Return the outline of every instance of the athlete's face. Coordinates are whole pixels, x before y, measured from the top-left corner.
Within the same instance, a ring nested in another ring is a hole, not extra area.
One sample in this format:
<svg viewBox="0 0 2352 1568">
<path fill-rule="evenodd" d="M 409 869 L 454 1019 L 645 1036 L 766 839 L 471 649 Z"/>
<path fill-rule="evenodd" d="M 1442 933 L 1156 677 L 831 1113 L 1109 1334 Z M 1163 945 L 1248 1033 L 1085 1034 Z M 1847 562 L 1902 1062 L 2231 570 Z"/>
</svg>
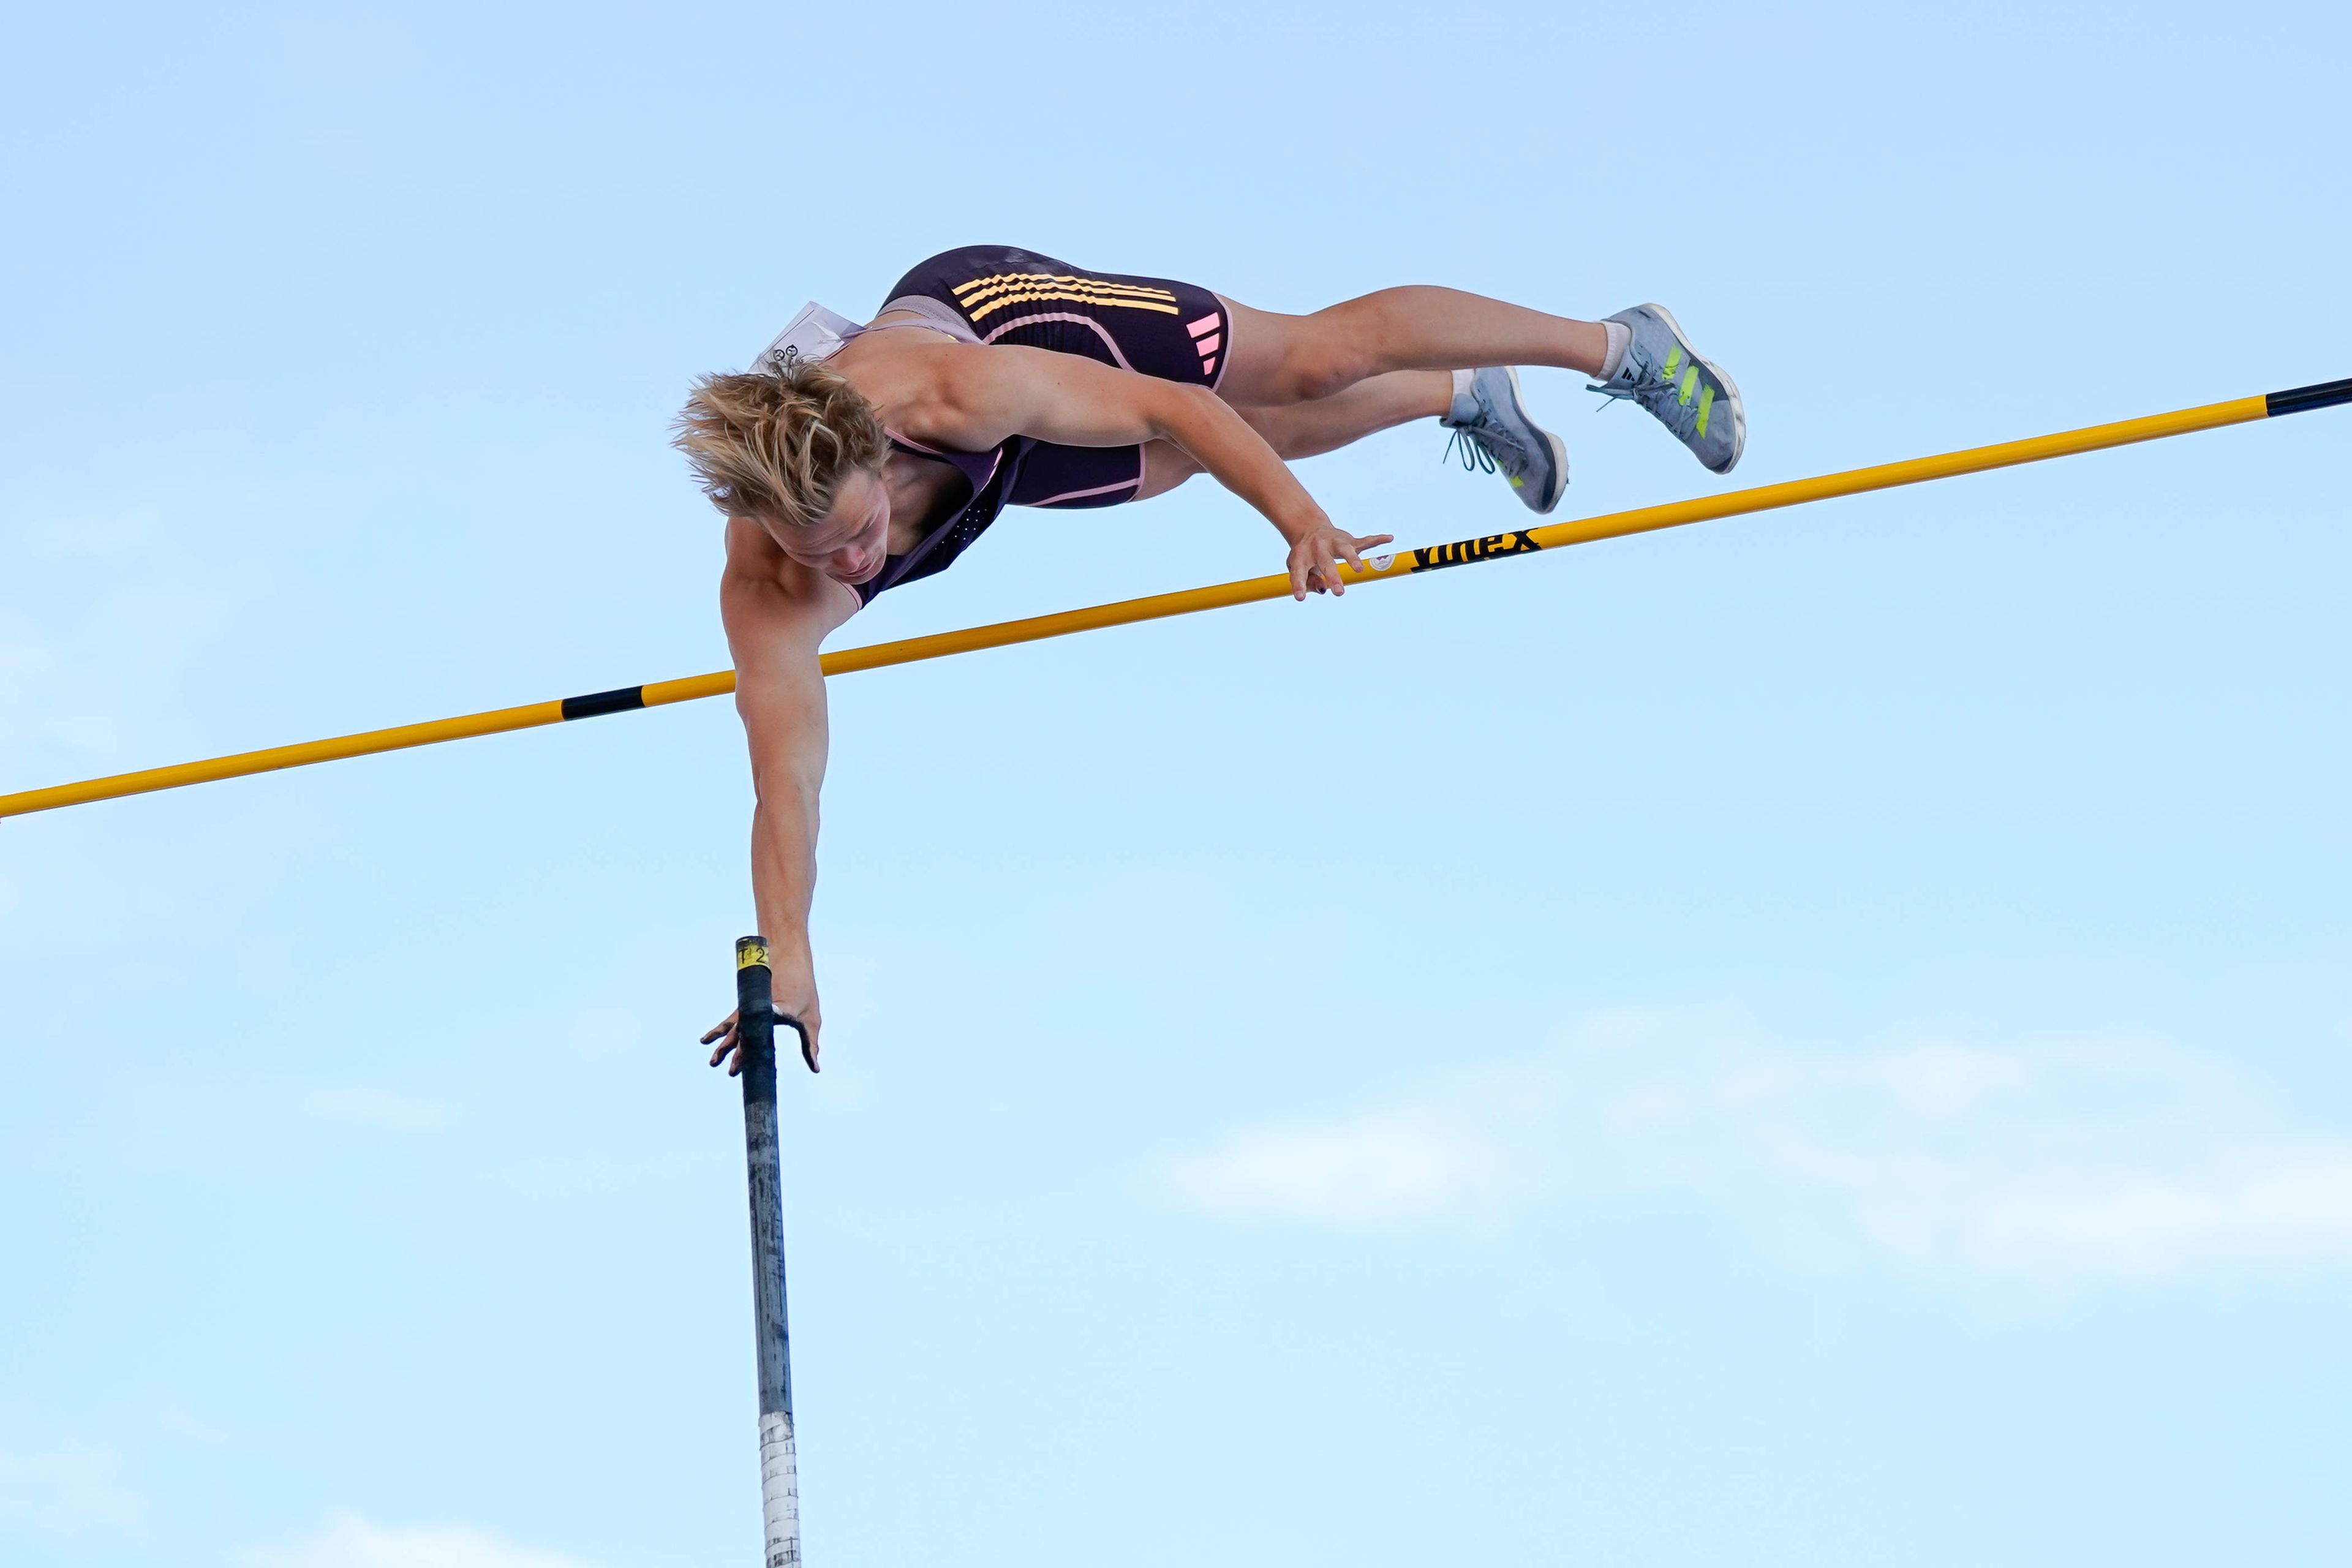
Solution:
<svg viewBox="0 0 2352 1568">
<path fill-rule="evenodd" d="M 800 526 L 763 521 L 767 532 L 791 559 L 845 584 L 856 586 L 872 579 L 886 564 L 891 509 L 888 490 L 878 473 L 860 469 L 839 485 L 834 508 L 824 518 L 813 525 Z"/>
</svg>

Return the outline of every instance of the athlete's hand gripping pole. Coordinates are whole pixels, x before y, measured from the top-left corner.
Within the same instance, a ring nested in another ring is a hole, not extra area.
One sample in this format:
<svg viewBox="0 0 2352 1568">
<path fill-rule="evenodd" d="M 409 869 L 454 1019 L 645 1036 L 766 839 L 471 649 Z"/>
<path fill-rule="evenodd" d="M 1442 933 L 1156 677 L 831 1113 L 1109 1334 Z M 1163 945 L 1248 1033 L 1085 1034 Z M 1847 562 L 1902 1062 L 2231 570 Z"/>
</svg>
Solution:
<svg viewBox="0 0 2352 1568">
<path fill-rule="evenodd" d="M 768 949 L 762 936 L 740 938 L 736 945 L 738 1014 L 753 1263 L 761 1466 L 766 1568 L 798 1568 L 802 1562 L 782 1222 L 774 1013 Z M 785 1016 L 782 1021 L 799 1030 L 798 1021 Z"/>
</svg>

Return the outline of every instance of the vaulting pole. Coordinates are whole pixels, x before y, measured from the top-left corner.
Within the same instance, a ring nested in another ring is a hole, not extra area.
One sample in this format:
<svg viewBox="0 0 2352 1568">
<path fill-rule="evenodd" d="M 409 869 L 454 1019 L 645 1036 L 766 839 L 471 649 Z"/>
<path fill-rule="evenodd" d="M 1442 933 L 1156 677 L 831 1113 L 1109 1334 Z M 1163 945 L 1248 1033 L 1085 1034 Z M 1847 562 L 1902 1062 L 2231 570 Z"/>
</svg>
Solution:
<svg viewBox="0 0 2352 1568">
<path fill-rule="evenodd" d="M 744 1116 L 753 1272 L 761 1492 L 765 1568 L 799 1568 L 801 1562 L 796 1442 L 793 1407 L 782 1234 L 777 1088 L 772 971 L 763 937 L 740 938 L 736 945 L 738 1001 L 737 1026 Z M 780 1019 L 798 1031 L 796 1019 Z"/>
<path fill-rule="evenodd" d="M 1832 499 L 2113 447 L 2352 402 L 2350 379 L 2055 434 L 1368 558 L 1366 570 L 1341 569 L 1347 585 L 1408 576 L 1437 569 Z M 1 817 L 319 763 L 725 694 L 734 690 L 733 671 L 719 672 L 0 795 Z M 821 661 L 824 675 L 836 675 L 1286 596 L 1290 591 L 1286 575 L 1273 575 L 829 653 Z"/>
</svg>

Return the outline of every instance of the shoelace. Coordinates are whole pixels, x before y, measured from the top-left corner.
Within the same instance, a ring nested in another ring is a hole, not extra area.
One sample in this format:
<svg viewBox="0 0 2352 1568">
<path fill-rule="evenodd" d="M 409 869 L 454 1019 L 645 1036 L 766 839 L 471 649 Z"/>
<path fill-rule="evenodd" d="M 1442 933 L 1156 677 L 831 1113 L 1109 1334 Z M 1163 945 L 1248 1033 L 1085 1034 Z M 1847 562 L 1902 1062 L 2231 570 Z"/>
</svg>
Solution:
<svg viewBox="0 0 2352 1568">
<path fill-rule="evenodd" d="M 1453 426 L 1446 447 L 1441 457 L 1442 463 L 1454 455 L 1458 445 L 1463 464 L 1466 471 L 1496 472 L 1498 467 L 1496 456 L 1480 433 L 1475 432 L 1465 426 Z"/>
<path fill-rule="evenodd" d="M 1465 470 L 1495 473 L 1499 468 L 1515 478 L 1528 468 L 1530 455 L 1507 429 L 1497 427 L 1481 428 L 1493 416 L 1482 399 L 1481 414 L 1476 423 L 1453 426 L 1446 449 L 1441 456 L 1441 463 L 1454 454 L 1458 442 Z"/>
<path fill-rule="evenodd" d="M 1594 408 L 1596 413 L 1620 401 L 1633 400 L 1681 437 L 1696 432 L 1696 410 L 1695 404 L 1687 405 L 1681 401 L 1678 378 L 1661 381 L 1654 378 L 1654 366 L 1643 365 L 1630 384 L 1622 386 L 1590 382 L 1586 390 L 1601 394 L 1604 401 Z"/>
</svg>

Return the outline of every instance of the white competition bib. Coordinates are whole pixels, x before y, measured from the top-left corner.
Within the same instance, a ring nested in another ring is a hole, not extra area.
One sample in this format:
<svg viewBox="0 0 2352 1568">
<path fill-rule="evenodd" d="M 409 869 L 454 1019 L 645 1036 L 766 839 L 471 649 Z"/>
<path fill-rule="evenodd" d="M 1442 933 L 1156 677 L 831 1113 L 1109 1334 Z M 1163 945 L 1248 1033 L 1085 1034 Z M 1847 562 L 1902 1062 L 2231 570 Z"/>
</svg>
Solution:
<svg viewBox="0 0 2352 1568">
<path fill-rule="evenodd" d="M 813 301 L 805 305 L 754 360 L 751 368 L 753 373 L 780 374 L 797 363 L 824 361 L 838 352 L 849 339 L 864 331 L 865 328 Z"/>
</svg>

